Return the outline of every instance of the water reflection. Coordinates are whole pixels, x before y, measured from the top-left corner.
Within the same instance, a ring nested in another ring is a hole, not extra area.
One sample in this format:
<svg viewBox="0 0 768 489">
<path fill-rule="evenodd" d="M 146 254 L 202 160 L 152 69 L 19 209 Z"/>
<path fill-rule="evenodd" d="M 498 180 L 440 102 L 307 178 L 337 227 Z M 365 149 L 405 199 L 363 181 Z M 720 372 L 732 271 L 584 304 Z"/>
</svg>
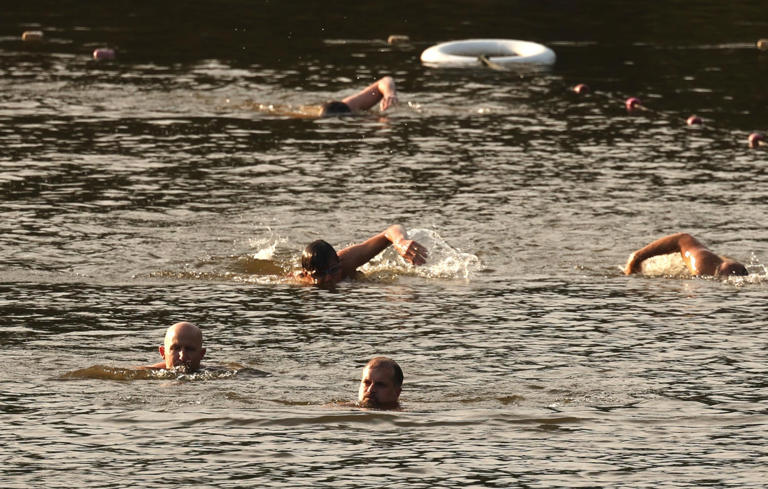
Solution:
<svg viewBox="0 0 768 489">
<path fill-rule="evenodd" d="M 152 485 L 173 467 L 175 483 L 197 486 L 248 485 L 451 486 L 610 486 L 763 487 L 766 392 L 764 366 L 765 152 L 746 148 L 746 133 L 764 125 L 766 57 L 748 47 L 760 34 L 762 6 L 750 1 L 674 3 L 639 10 L 626 2 L 460 2 L 411 4 L 407 11 L 346 2 L 336 6 L 228 1 L 215 4 L 88 7 L 67 0 L 53 8 L 7 5 L 0 51 L 0 251 L 0 343 L 5 361 L 0 379 L 0 411 L 4 415 L 5 486 Z M 342 246 L 395 221 L 417 228 L 435 260 L 424 269 L 411 270 L 386 253 L 364 269 L 365 278 L 327 290 L 284 282 L 304 244 L 321 235 Z M 692 280 L 661 264 L 661 277 L 624 277 L 619 270 L 630 252 L 653 237 L 678 231 L 693 232 L 746 262 L 753 275 L 747 282 Z M 553 45 L 559 59 L 552 71 L 525 73 L 427 69 L 417 61 L 420 51 L 439 40 L 509 35 Z M 165 328 L 182 319 L 203 326 L 210 360 L 225 369 L 207 378 L 157 378 L 121 367 L 148 363 Z M 375 114 L 338 121 L 260 113 L 257 106 L 297 108 L 333 98 L 384 74 L 395 76 L 403 104 L 384 119 Z M 402 413 L 365 412 L 328 403 L 354 400 L 360 365 L 378 353 L 395 357 L 405 370 Z M 115 62 L 96 63 L 89 52 L 107 44 L 118 51 Z M 409 46 L 383 44 L 393 25 L 412 37 Z M 622 100 L 635 95 L 654 111 L 628 115 Z M 22 44 L 18 34 L 32 28 L 46 31 L 44 44 Z M 705 126 L 692 130 L 683 122 L 693 112 L 704 117 Z M 576 97 L 570 86 L 584 82 L 594 88 L 591 96 Z"/>
</svg>

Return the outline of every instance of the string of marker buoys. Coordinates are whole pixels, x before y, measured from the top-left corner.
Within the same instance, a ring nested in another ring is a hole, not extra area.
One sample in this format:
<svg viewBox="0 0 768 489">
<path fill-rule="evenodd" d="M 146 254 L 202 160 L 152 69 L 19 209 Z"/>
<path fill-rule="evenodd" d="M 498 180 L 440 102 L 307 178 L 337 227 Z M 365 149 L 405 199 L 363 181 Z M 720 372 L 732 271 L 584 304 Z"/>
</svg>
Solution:
<svg viewBox="0 0 768 489">
<path fill-rule="evenodd" d="M 99 61 L 114 60 L 116 56 L 116 53 L 114 49 L 106 47 L 101 47 L 93 50 L 91 54 L 92 59 Z M 27 31 L 24 31 L 21 36 L 22 41 L 29 43 L 38 43 L 43 41 L 45 37 L 43 31 L 37 30 L 31 30 Z"/>
<path fill-rule="evenodd" d="M 624 106 L 628 112 L 640 111 L 653 112 L 657 111 L 643 105 L 641 101 L 638 97 L 631 96 L 624 100 Z M 757 148 L 761 146 L 768 146 L 765 134 L 758 131 L 749 134 L 747 140 L 749 148 Z M 579 95 L 586 95 L 592 93 L 591 88 L 586 84 L 580 83 L 572 87 L 573 92 Z M 703 122 L 702 118 L 695 114 L 690 116 L 686 120 L 687 126 L 702 126 Z M 766 41 L 768 45 L 768 40 Z"/>
</svg>

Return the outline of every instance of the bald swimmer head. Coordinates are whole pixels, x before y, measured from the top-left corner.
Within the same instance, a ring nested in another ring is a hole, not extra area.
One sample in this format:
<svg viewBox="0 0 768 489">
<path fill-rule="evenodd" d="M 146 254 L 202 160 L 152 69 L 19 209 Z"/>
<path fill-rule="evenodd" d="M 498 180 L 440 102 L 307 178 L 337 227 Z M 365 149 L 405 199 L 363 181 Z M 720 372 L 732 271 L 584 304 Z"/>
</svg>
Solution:
<svg viewBox="0 0 768 489">
<path fill-rule="evenodd" d="M 205 354 L 206 350 L 203 346 L 203 338 L 201 330 L 193 324 L 188 322 L 178 322 L 167 329 L 163 346 L 159 346 L 159 351 L 165 362 L 165 369 L 175 369 L 180 368 L 187 372 L 195 372 L 200 368 L 200 364 Z"/>
</svg>

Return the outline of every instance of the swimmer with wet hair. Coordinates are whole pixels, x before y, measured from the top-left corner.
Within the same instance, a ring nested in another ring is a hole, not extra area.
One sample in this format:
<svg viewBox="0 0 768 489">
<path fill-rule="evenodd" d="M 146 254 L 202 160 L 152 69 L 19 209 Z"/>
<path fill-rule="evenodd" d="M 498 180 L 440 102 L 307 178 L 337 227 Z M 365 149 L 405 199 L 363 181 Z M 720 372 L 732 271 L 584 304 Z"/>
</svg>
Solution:
<svg viewBox="0 0 768 489">
<path fill-rule="evenodd" d="M 399 401 L 404 377 L 401 367 L 391 358 L 380 356 L 371 359 L 366 365 L 363 370 L 358 393 L 358 407 L 381 409 L 396 409 L 400 407 Z"/>
<path fill-rule="evenodd" d="M 201 330 L 193 324 L 188 322 L 179 322 L 169 327 L 166 332 L 163 345 L 159 346 L 158 351 L 164 360 L 153 365 L 136 368 L 141 369 L 169 369 L 179 370 L 185 373 L 193 373 L 201 368 L 201 362 L 207 350 L 203 347 L 203 336 Z"/>
<path fill-rule="evenodd" d="M 323 104 L 321 108 L 320 116 L 324 117 L 349 114 L 370 109 L 378 103 L 382 112 L 388 108 L 397 104 L 397 93 L 394 80 L 389 76 L 385 76 L 354 95 L 349 96 L 339 101 L 333 101 Z"/>
<path fill-rule="evenodd" d="M 363 265 L 379 254 L 391 244 L 395 249 L 405 260 L 414 265 L 421 265 L 425 263 L 428 256 L 426 248 L 418 242 L 408 239 L 406 229 L 398 223 L 377 234 L 362 243 L 349 246 L 337 253 L 331 245 L 323 240 L 315 240 L 305 248 L 301 260 L 302 269 L 294 274 L 295 278 L 305 283 L 330 286 L 346 278 L 354 277 L 357 272 L 357 268 Z"/>
<path fill-rule="evenodd" d="M 663 237 L 647 245 L 631 254 L 624 269 L 624 273 L 628 275 L 634 273 L 640 272 L 642 262 L 654 256 L 679 252 L 690 273 L 695 276 L 715 276 L 719 277 L 738 276 L 747 276 L 748 272 L 745 266 L 741 263 L 731 259 L 716 255 L 698 240 L 689 234 L 683 233 L 678 233 Z"/>
</svg>

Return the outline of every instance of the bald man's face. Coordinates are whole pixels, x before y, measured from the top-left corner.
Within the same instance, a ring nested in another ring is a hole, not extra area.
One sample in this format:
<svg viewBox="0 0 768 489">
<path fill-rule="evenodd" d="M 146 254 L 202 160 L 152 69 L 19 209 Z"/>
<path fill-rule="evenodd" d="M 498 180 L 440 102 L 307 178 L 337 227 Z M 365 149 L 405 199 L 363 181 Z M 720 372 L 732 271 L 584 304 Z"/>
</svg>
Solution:
<svg viewBox="0 0 768 489">
<path fill-rule="evenodd" d="M 198 328 L 187 323 L 181 323 L 169 328 L 166 335 L 164 345 L 160 347 L 160 352 L 164 359 L 167 369 L 171 369 L 180 367 L 187 372 L 193 372 L 199 369 L 201 361 L 205 353 L 205 348 L 202 347 L 202 334 Z"/>
</svg>

